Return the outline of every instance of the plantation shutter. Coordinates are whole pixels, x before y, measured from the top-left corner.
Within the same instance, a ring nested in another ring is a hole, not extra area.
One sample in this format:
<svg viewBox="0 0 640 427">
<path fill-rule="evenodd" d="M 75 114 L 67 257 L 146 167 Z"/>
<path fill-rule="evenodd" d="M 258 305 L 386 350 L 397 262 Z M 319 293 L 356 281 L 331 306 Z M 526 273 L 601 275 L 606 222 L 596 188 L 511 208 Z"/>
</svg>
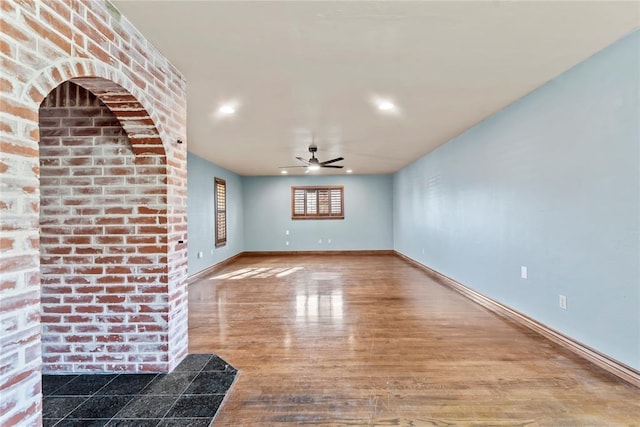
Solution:
<svg viewBox="0 0 640 427">
<path fill-rule="evenodd" d="M 304 216 L 306 211 L 305 206 L 306 205 L 305 200 L 306 199 L 304 190 L 294 190 L 293 193 L 293 216 L 300 215 Z"/>
<path fill-rule="evenodd" d="M 331 212 L 331 215 L 340 215 L 344 216 L 343 209 L 343 193 L 342 189 L 333 189 L 329 191 L 329 196 Z"/>
<path fill-rule="evenodd" d="M 215 178 L 215 245 L 216 247 L 225 245 L 227 240 L 226 206 L 226 181 L 219 178 Z"/>
<path fill-rule="evenodd" d="M 344 198 L 343 186 L 323 186 L 321 187 L 292 187 L 292 219 L 344 219 L 344 208 L 343 204 Z"/>
</svg>

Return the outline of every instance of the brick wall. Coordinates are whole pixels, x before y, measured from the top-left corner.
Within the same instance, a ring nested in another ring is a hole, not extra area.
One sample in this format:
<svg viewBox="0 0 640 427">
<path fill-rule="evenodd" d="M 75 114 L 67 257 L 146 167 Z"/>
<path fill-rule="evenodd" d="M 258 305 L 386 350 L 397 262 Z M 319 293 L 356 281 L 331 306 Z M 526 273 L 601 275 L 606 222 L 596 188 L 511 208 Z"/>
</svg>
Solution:
<svg viewBox="0 0 640 427">
<path fill-rule="evenodd" d="M 93 93 L 116 117 L 129 140 L 130 149 L 123 157 L 130 160 L 164 155 L 166 172 L 163 188 L 166 210 L 152 206 L 142 216 L 148 218 L 166 217 L 166 224 L 148 225 L 156 228 L 156 246 L 165 247 L 166 260 L 161 258 L 156 271 L 100 275 L 124 278 L 127 286 L 129 277 L 155 275 L 159 282 L 134 284 L 138 291 L 145 286 L 166 286 L 166 291 L 157 290 L 145 295 L 134 292 L 124 297 L 153 295 L 153 301 L 163 306 L 163 322 L 135 324 L 137 331 L 142 332 L 148 325 L 162 328 L 166 343 L 160 354 L 154 350 L 147 366 L 151 370 L 171 370 L 187 352 L 186 255 L 186 144 L 176 143 L 186 138 L 186 99 L 184 78 L 132 25 L 105 0 L 1 0 L 0 8 L 0 232 L 0 426 L 39 425 L 41 418 L 40 374 L 42 367 L 40 326 L 41 294 L 39 231 L 40 225 L 39 106 L 50 92 L 66 81 L 71 81 Z M 76 271 L 54 275 L 55 264 L 42 264 L 44 281 L 55 281 L 58 277 L 65 286 L 73 275 L 85 277 L 98 288 L 95 294 L 72 296 L 91 300 L 85 307 L 109 310 L 97 302 L 114 283 L 98 283 L 98 278 Z M 129 369 L 131 363 L 144 370 L 145 360 L 130 361 L 127 353 L 127 362 L 111 364 L 113 369 Z M 44 253 L 43 257 L 86 256 L 77 252 L 82 244 L 74 243 L 69 254 Z M 57 298 L 62 298 L 63 305 L 65 296 L 50 295 L 47 288 L 43 308 L 51 311 Z M 99 313 L 86 313 L 95 320 L 90 326 L 103 326 L 98 319 Z M 105 256 L 133 256 L 108 253 L 114 245 L 104 244 Z M 42 195 L 48 204 L 49 191 L 59 191 L 46 185 Z M 96 216 L 74 216 L 78 221 L 90 218 L 95 222 L 100 214 Z M 95 199 L 96 195 L 87 194 L 76 199 Z M 56 162 L 49 152 L 42 160 Z M 101 233 L 92 235 L 95 248 Z M 49 216 L 49 211 L 42 220 L 59 221 Z M 50 242 L 44 239 L 41 246 L 49 248 Z M 80 170 L 79 165 L 70 165 L 68 169 Z M 141 203 L 134 206 L 139 217 Z M 137 309 L 149 304 L 139 301 Z M 45 323 L 47 341 L 50 326 Z M 143 225 L 136 223 L 137 233 Z M 43 283 L 45 289 L 54 283 Z M 75 228 L 82 224 L 66 224 Z M 154 248 L 152 256 L 160 256 Z M 80 284 L 72 284 L 77 292 Z M 47 204 L 42 210 L 55 207 Z M 126 322 L 114 325 L 129 326 Z M 62 235 L 48 235 L 53 239 Z"/>
<path fill-rule="evenodd" d="M 165 369 L 168 358 L 168 295 L 166 266 L 167 260 L 166 221 L 166 163 L 164 154 L 135 155 L 126 133 L 113 113 L 92 93 L 70 82 L 65 82 L 49 94 L 40 107 L 40 237 L 43 367 L 44 372 L 128 371 L 133 372 Z"/>
</svg>

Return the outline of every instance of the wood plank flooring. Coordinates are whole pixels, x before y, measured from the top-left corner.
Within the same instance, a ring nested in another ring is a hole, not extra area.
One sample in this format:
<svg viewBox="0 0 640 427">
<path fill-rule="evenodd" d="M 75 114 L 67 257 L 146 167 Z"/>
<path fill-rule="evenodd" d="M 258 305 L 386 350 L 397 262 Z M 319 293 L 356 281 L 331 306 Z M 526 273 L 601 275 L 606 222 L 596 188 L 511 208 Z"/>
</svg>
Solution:
<svg viewBox="0 0 640 427">
<path fill-rule="evenodd" d="M 313 425 L 348 426 L 640 426 L 640 391 L 531 331 L 503 319 L 449 289 L 394 255 L 300 255 L 296 256 L 245 256 L 189 286 L 190 353 L 216 353 L 241 371 L 215 421 L 216 426 L 266 426 Z"/>
</svg>

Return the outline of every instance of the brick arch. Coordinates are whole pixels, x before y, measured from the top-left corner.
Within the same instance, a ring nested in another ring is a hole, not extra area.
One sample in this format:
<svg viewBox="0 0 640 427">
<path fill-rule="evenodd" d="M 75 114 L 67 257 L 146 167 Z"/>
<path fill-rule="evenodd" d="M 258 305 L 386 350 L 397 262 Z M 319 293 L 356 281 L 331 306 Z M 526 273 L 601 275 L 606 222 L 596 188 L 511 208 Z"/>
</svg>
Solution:
<svg viewBox="0 0 640 427">
<path fill-rule="evenodd" d="M 167 213 L 167 158 L 158 129 L 142 104 L 120 84 L 102 77 L 83 76 L 65 80 L 46 95 L 40 105 L 40 158 L 46 162 L 40 167 L 41 235 L 40 245 L 41 297 L 43 339 L 42 368 L 45 372 L 156 372 L 169 370 L 173 362 L 169 353 L 170 310 L 169 303 L 169 233 Z M 103 122 L 112 114 L 111 124 L 102 125 L 111 130 L 85 135 L 82 109 L 95 110 L 100 103 L 98 118 Z M 57 103 L 49 98 L 52 93 L 68 95 L 70 84 L 93 97 L 79 96 L 76 101 Z M 126 159 L 126 150 L 117 149 L 118 156 L 100 157 L 103 149 L 113 151 L 125 133 L 131 155 Z M 47 79 L 32 87 L 50 86 L 51 80 Z M 71 138 L 68 146 L 63 134 L 85 136 Z M 113 127 L 120 123 L 120 133 L 113 134 Z M 105 193 L 94 193 L 94 186 L 100 186 Z M 119 140 L 104 142 L 105 134 Z M 48 164 L 64 166 L 65 172 Z M 54 113 L 61 108 L 65 111 L 62 115 Z M 74 134 L 75 125 L 82 133 Z M 60 341 L 65 345 L 49 345 Z M 64 132 L 57 131 L 62 124 Z"/>
<path fill-rule="evenodd" d="M 39 105 L 50 92 L 65 81 L 71 81 L 95 94 L 114 114 L 129 137 L 135 155 L 165 155 L 165 149 L 163 143 L 161 121 L 155 118 L 149 113 L 150 109 L 145 107 L 145 97 L 136 84 L 119 70 L 101 62 L 87 59 L 74 59 L 56 63 L 42 70 L 24 89 L 22 97 Z M 138 85 L 145 86 L 144 82 L 138 82 Z"/>
<path fill-rule="evenodd" d="M 156 141 L 148 140 L 149 128 L 142 129 L 130 120 L 123 120 L 140 154 L 134 156 L 130 141 L 127 157 L 141 163 L 164 159 L 160 184 L 157 209 L 144 209 L 143 216 L 163 219 L 165 223 L 152 226 L 163 239 L 161 252 L 164 258 L 141 274 L 162 276 L 162 284 L 157 290 L 157 305 L 145 307 L 144 316 L 157 317 L 160 309 L 166 316 L 160 357 L 139 362 L 139 369 L 147 371 L 170 371 L 186 356 L 188 334 L 186 220 L 186 144 L 175 144 L 176 140 L 186 140 L 186 82 L 183 75 L 123 16 L 104 1 L 86 1 L 50 0 L 42 7 L 42 2 L 26 1 L 2 1 L 2 66 L 0 70 L 1 115 L 0 170 L 3 186 L 0 192 L 0 210 L 3 220 L 0 244 L 0 298 L 3 302 L 0 317 L 12 320 L 3 323 L 0 368 L 0 425 L 40 425 L 42 412 L 41 377 L 41 247 L 39 217 L 41 210 L 41 187 L 39 106 L 49 93 L 63 83 L 75 79 L 96 79 L 83 82 L 98 92 L 97 82 L 118 85 L 118 91 L 136 100 L 154 124 Z M 122 136 L 128 132 L 121 126 Z"/>
</svg>

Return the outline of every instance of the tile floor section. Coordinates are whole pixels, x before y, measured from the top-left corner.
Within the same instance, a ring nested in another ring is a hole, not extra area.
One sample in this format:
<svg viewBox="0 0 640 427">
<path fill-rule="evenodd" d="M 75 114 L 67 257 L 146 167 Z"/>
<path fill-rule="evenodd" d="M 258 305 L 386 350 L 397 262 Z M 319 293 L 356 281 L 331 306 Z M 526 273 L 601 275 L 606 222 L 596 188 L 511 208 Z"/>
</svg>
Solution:
<svg viewBox="0 0 640 427">
<path fill-rule="evenodd" d="M 206 427 L 210 425 L 218 409 L 235 378 L 237 370 L 215 355 L 203 354 L 193 354 L 187 356 L 175 370 L 168 374 L 121 374 L 43 375 L 43 427 L 95 426 L 176 427 Z"/>
</svg>

